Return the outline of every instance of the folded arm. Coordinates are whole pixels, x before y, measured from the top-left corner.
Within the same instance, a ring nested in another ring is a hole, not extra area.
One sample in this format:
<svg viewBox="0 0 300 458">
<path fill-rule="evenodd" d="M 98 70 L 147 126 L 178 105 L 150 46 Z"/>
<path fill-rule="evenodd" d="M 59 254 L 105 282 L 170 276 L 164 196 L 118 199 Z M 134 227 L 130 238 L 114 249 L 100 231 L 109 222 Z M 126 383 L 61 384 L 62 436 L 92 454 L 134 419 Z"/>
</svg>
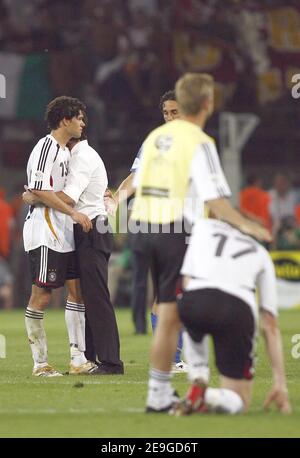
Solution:
<svg viewBox="0 0 300 458">
<path fill-rule="evenodd" d="M 67 197 L 68 202 L 70 198 L 62 192 L 56 194 L 55 192 L 50 190 L 46 190 L 42 191 L 34 189 L 30 191 L 26 191 L 23 195 L 23 199 L 30 205 L 34 205 L 37 203 L 41 203 L 47 207 L 51 208 L 69 216 L 77 223 L 78 223 L 82 226 L 84 231 L 87 232 L 92 228 L 92 224 L 89 218 L 85 215 L 77 211 L 71 206 L 63 200 L 57 194 L 63 194 Z M 27 197 L 24 198 L 24 194 Z M 30 201 L 28 203 L 28 197 Z"/>
</svg>

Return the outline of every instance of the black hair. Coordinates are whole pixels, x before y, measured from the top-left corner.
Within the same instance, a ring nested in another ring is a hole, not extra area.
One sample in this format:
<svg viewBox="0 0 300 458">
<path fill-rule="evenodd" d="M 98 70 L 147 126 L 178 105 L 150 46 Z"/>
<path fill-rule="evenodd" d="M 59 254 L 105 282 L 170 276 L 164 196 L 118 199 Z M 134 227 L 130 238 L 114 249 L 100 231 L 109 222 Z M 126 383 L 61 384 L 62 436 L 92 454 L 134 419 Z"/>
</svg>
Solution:
<svg viewBox="0 0 300 458">
<path fill-rule="evenodd" d="M 61 96 L 54 99 L 48 104 L 45 115 L 45 119 L 50 130 L 55 130 L 59 128 L 60 123 L 64 118 L 69 120 L 79 115 L 80 111 L 84 112 L 86 108 L 84 104 L 80 100 L 76 98 L 65 96 Z"/>
<path fill-rule="evenodd" d="M 164 102 L 165 102 L 169 100 L 176 101 L 175 91 L 174 90 L 170 90 L 166 92 L 161 96 L 159 104 L 159 108 L 162 113 L 163 110 L 163 106 Z"/>
</svg>

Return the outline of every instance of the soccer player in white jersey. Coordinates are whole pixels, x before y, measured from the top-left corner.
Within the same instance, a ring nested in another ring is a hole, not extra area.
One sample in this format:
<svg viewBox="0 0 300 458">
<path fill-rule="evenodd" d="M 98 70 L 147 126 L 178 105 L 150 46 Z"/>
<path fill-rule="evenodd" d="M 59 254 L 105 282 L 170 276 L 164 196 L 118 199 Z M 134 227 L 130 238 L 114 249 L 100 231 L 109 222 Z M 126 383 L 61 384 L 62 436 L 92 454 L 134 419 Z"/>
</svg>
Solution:
<svg viewBox="0 0 300 458">
<path fill-rule="evenodd" d="M 23 233 L 25 250 L 29 255 L 32 280 L 32 290 L 25 316 L 26 328 L 34 362 L 33 375 L 38 376 L 58 376 L 62 375 L 48 364 L 46 336 L 43 324 L 44 309 L 50 301 L 52 289 L 63 286 L 67 280 L 69 291 L 67 309 L 70 308 L 70 313 L 66 313 L 68 331 L 82 334 L 80 339 L 82 348 L 73 349 L 80 360 L 78 365 L 85 365 L 87 362 L 84 356 L 84 306 L 81 299 L 74 251 L 73 222 L 79 223 L 85 231 L 89 231 L 92 227 L 90 219 L 85 215 L 76 211 L 57 197 L 55 193 L 64 189 L 67 174 L 70 152 L 66 145 L 71 137 L 80 138 L 84 126 L 83 117 L 84 105 L 77 99 L 63 96 L 55 99 L 49 103 L 46 113 L 46 120 L 52 133 L 38 141 L 30 156 L 27 167 L 28 189 L 40 199 L 44 206 L 35 205 L 31 206 L 25 221 Z M 82 318 L 77 327 L 78 313 Z"/>
<path fill-rule="evenodd" d="M 184 276 L 184 294 L 178 306 L 180 318 L 185 327 L 184 338 L 185 354 L 189 370 L 189 378 L 192 383 L 185 399 L 173 412 L 178 415 L 210 411 L 222 413 L 235 414 L 247 411 L 251 400 L 254 369 L 254 345 L 257 329 L 258 314 L 256 300 L 256 287 L 259 294 L 259 311 L 267 352 L 273 375 L 273 386 L 266 399 L 264 406 L 267 408 L 274 401 L 281 413 L 289 413 L 291 409 L 289 404 L 280 331 L 277 322 L 277 305 L 275 272 L 271 258 L 265 248 L 252 238 L 229 224 L 216 220 L 208 219 L 198 221 L 194 227 L 181 272 Z M 208 380 L 204 378 L 201 369 L 201 358 L 198 351 L 205 334 L 211 334 L 214 344 L 216 365 L 220 376 L 220 388 L 207 387 Z"/>
</svg>

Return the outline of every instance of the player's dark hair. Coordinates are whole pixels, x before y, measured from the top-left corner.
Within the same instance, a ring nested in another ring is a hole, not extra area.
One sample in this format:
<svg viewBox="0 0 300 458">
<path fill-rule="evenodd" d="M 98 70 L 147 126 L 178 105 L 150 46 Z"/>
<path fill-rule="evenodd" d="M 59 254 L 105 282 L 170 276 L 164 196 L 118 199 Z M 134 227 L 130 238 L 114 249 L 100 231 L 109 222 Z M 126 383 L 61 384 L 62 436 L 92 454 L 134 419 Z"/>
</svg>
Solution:
<svg viewBox="0 0 300 458">
<path fill-rule="evenodd" d="M 169 90 L 161 96 L 159 104 L 159 108 L 162 113 L 163 109 L 163 103 L 169 100 L 176 101 L 175 91 L 173 90 Z"/>
<path fill-rule="evenodd" d="M 46 111 L 45 115 L 45 119 L 50 130 L 56 130 L 59 126 L 60 122 L 64 119 L 68 119 L 69 120 L 79 115 L 80 111 L 84 112 L 86 108 L 84 104 L 80 100 L 76 98 L 65 96 L 60 96 L 51 101 L 48 105 Z"/>
</svg>

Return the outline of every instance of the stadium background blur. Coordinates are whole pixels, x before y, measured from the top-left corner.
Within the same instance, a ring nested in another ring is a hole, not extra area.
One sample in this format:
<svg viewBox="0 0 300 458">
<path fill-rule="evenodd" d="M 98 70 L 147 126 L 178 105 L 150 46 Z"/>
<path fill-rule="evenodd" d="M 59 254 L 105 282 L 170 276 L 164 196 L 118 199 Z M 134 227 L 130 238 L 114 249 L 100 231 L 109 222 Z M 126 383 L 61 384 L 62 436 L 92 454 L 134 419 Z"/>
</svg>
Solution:
<svg viewBox="0 0 300 458">
<path fill-rule="evenodd" d="M 280 193 L 284 208 L 274 229 L 278 235 L 274 248 L 300 250 L 300 191 L 300 165 L 299 156 L 300 134 L 300 100 L 292 96 L 292 76 L 300 73 L 300 5 L 298 0 L 66 0 L 0 0 L 0 73 L 6 78 L 6 98 L 0 98 L 0 286 L 1 306 L 24 307 L 28 299 L 30 284 L 27 261 L 23 251 L 22 234 L 23 221 L 27 210 L 21 199 L 27 159 L 36 140 L 45 135 L 44 110 L 50 99 L 63 94 L 78 97 L 86 103 L 89 119 L 89 142 L 101 155 L 107 168 L 111 188 L 116 187 L 127 175 L 133 160 L 145 135 L 162 121 L 158 106 L 160 95 L 173 87 L 177 78 L 187 71 L 209 72 L 216 79 L 216 111 L 209 123 L 207 131 L 220 142 L 219 116 L 224 112 L 253 113 L 261 120 L 243 149 L 241 188 L 246 186 L 248 176 L 255 175 L 262 179 L 261 188 L 267 190 L 276 187 Z M 115 305 L 128 305 L 130 301 L 130 251 L 127 241 L 122 237 L 117 239 L 116 251 L 111 264 L 113 281 L 111 285 Z M 276 190 L 269 195 L 276 208 Z M 58 294 L 53 305 L 59 306 L 63 299 Z"/>
</svg>

